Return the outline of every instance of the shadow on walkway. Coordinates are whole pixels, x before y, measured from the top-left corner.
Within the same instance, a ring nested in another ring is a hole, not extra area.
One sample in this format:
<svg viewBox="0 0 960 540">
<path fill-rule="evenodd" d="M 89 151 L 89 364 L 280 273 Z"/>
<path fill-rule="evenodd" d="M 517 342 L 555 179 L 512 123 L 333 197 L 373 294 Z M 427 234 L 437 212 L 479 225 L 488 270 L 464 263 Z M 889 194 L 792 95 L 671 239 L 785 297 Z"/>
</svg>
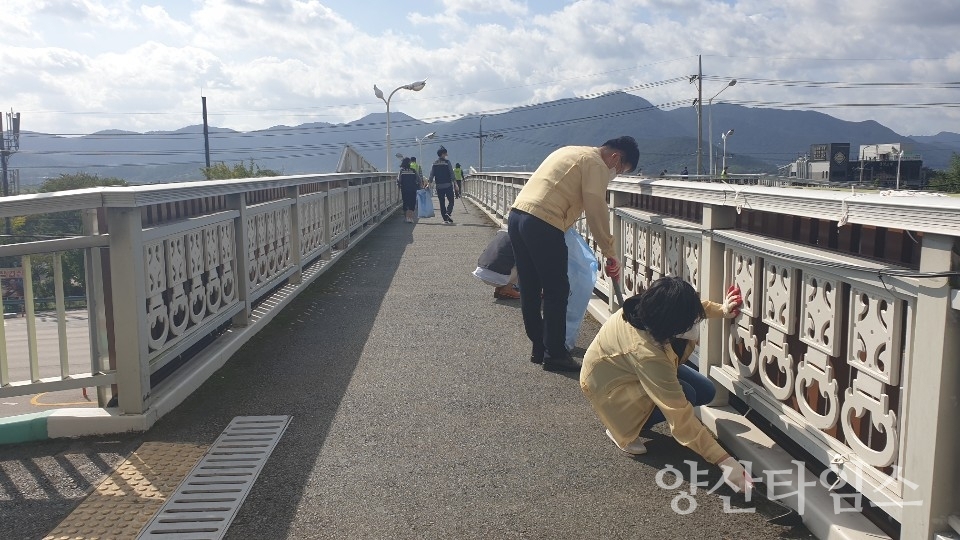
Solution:
<svg viewBox="0 0 960 540">
<path fill-rule="evenodd" d="M 235 415 L 293 415 L 291 423 L 228 532 L 228 538 L 699 538 L 809 538 L 805 529 L 772 526 L 763 508 L 753 513 L 726 513 L 721 496 L 696 490 L 694 511 L 685 516 L 671 511 L 671 501 L 682 492 L 690 492 L 689 462 L 697 464 L 712 488 L 720 473 L 658 431 L 647 455 L 632 460 L 610 444 L 574 378 L 546 372 L 527 360 L 529 349 L 516 304 L 493 299 L 492 290 L 471 276 L 478 256 L 497 230 L 475 206 L 466 215 L 457 204 L 454 225 L 440 225 L 439 217 L 407 225 L 397 212 L 321 277 L 181 406 L 143 435 L 39 444 L 20 447 L 16 462 L 57 458 L 70 444 L 90 452 L 102 444 L 128 450 L 143 440 L 210 444 Z M 62 495 L 34 520 L 50 531 L 77 500 Z M 0 538 L 20 537 L 6 520 L 27 497 L 8 499 L 0 492 Z M 660 487 L 667 464 L 686 474 L 675 490 Z M 588 316 L 576 345 L 585 349 L 600 326 Z M 0 475 L 0 491 L 17 491 L 14 487 Z"/>
</svg>

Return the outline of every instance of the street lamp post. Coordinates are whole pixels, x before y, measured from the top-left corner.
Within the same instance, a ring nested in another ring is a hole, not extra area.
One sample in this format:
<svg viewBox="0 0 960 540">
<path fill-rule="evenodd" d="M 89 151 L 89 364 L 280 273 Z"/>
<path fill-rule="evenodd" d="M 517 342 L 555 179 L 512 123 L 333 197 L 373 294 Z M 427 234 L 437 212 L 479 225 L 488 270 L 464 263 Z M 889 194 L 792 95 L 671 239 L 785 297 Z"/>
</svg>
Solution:
<svg viewBox="0 0 960 540">
<path fill-rule="evenodd" d="M 737 79 L 733 79 L 712 97 L 708 101 L 708 141 L 710 149 L 709 156 L 709 166 L 710 174 L 716 175 L 713 157 L 712 134 L 712 101 L 721 93 L 729 87 L 736 85 Z"/>
<path fill-rule="evenodd" d="M 423 167 L 422 154 L 422 141 L 432 139 L 436 134 L 435 132 L 431 132 L 421 138 L 417 138 L 416 140 L 418 144 L 419 148 L 419 156 L 418 158 L 420 162 L 420 166 Z"/>
<path fill-rule="evenodd" d="M 723 144 L 723 153 L 722 166 L 722 170 L 726 170 L 726 142 L 729 137 L 734 133 L 734 129 L 731 129 L 726 132 L 722 134 Z"/>
<path fill-rule="evenodd" d="M 899 147 L 897 153 L 898 157 L 898 161 L 896 177 L 896 189 L 899 190 L 900 188 L 900 169 L 902 159 L 903 149 Z"/>
<path fill-rule="evenodd" d="M 421 91 L 425 86 L 425 80 L 418 81 L 395 88 L 385 99 L 383 91 L 374 84 L 374 90 L 376 97 L 384 101 L 386 105 L 386 156 L 387 160 L 386 165 L 386 169 L 388 173 L 390 172 L 391 154 L 390 123 L 390 101 L 396 92 L 402 89 L 414 91 Z"/>
<path fill-rule="evenodd" d="M 864 146 L 860 146 L 860 184 L 862 187 L 863 183 L 863 151 L 865 147 Z"/>
</svg>

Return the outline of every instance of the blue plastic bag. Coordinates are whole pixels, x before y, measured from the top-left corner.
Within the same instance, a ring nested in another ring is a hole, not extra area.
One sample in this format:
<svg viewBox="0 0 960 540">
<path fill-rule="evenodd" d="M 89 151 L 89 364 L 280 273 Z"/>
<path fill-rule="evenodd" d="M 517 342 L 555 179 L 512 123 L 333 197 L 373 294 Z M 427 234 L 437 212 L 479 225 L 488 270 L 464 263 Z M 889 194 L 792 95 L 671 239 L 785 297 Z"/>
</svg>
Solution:
<svg viewBox="0 0 960 540">
<path fill-rule="evenodd" d="M 435 216 L 434 208 L 431 195 L 430 190 L 426 189 L 417 190 L 417 209 L 419 218 L 431 218 Z"/>
<path fill-rule="evenodd" d="M 565 345 L 568 350 L 572 350 L 574 346 L 596 282 L 599 266 L 596 258 L 584 239 L 575 229 L 571 228 L 565 234 L 565 240 L 568 252 L 568 278 L 570 289 L 567 305 Z"/>
</svg>

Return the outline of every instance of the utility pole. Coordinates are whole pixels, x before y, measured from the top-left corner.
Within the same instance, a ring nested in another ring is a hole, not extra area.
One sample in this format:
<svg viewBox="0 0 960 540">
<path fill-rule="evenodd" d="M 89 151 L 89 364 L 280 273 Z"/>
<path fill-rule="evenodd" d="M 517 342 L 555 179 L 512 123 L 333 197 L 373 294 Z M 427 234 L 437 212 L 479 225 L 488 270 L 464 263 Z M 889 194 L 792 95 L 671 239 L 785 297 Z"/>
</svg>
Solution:
<svg viewBox="0 0 960 540">
<path fill-rule="evenodd" d="M 10 127 L 9 133 L 4 131 L 2 118 L 0 118 L 0 162 L 2 162 L 2 194 L 5 198 L 10 195 L 8 173 L 8 163 L 10 155 L 19 150 L 20 120 L 20 113 L 13 113 L 11 108 L 11 112 L 6 114 L 7 123 Z M 11 220 L 8 216 L 5 220 L 5 232 L 8 236 L 12 233 Z"/>
<path fill-rule="evenodd" d="M 697 151 L 697 175 L 703 175 L 702 162 L 702 56 L 698 54 L 698 67 L 697 84 L 698 88 L 697 109 L 698 134 Z"/>
<path fill-rule="evenodd" d="M 696 175 L 700 175 L 703 173 L 702 166 L 702 59 L 698 55 L 698 74 L 690 76 L 688 83 L 697 83 L 698 96 L 693 103 L 696 108 L 697 120 L 697 152 Z"/>
<path fill-rule="evenodd" d="M 479 118 L 479 138 L 478 136 L 479 144 L 479 171 L 483 173 L 483 143 L 482 120 L 484 115 L 481 114 Z"/>
<path fill-rule="evenodd" d="M 206 168 L 209 169 L 211 165 L 210 162 L 210 152 L 208 128 L 207 108 L 206 103 L 206 97 L 202 95 L 202 107 L 203 129 L 205 149 L 205 158 Z"/>
<path fill-rule="evenodd" d="M 494 140 L 502 138 L 503 136 L 502 134 L 495 132 L 484 135 L 482 129 L 482 119 L 487 115 L 480 115 L 479 120 L 479 133 L 478 137 L 479 143 L 479 171 L 483 173 L 483 153 L 484 139 L 488 137 Z"/>
</svg>

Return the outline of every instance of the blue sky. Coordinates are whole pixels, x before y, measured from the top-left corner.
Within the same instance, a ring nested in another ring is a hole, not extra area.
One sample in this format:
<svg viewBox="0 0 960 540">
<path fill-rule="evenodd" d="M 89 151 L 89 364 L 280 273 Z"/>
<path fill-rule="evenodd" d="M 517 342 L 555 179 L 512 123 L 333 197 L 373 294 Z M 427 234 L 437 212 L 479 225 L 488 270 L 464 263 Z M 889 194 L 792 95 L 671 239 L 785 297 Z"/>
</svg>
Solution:
<svg viewBox="0 0 960 540">
<path fill-rule="evenodd" d="M 431 121 L 565 98 L 625 89 L 665 108 L 691 105 L 697 89 L 685 79 L 697 70 L 697 55 L 703 55 L 705 101 L 734 77 L 741 81 L 716 99 L 749 106 L 810 108 L 851 121 L 875 119 L 904 135 L 925 135 L 945 131 L 960 132 L 960 94 L 957 86 L 942 83 L 960 81 L 960 11 L 955 0 L 925 0 L 920 10 L 900 0 L 584 0 L 569 2 L 502 0 L 189 0 L 167 1 L 109 0 L 2 0 L 0 18 L 6 23 L 0 37 L 0 109 L 21 111 L 25 130 L 67 134 L 112 129 L 139 131 L 173 129 L 200 122 L 200 95 L 207 96 L 211 124 L 243 131 L 309 122 L 347 122 L 385 108 L 373 94 L 374 83 L 386 91 L 423 78 L 428 82 L 423 92 L 397 92 L 390 109 Z"/>
</svg>

